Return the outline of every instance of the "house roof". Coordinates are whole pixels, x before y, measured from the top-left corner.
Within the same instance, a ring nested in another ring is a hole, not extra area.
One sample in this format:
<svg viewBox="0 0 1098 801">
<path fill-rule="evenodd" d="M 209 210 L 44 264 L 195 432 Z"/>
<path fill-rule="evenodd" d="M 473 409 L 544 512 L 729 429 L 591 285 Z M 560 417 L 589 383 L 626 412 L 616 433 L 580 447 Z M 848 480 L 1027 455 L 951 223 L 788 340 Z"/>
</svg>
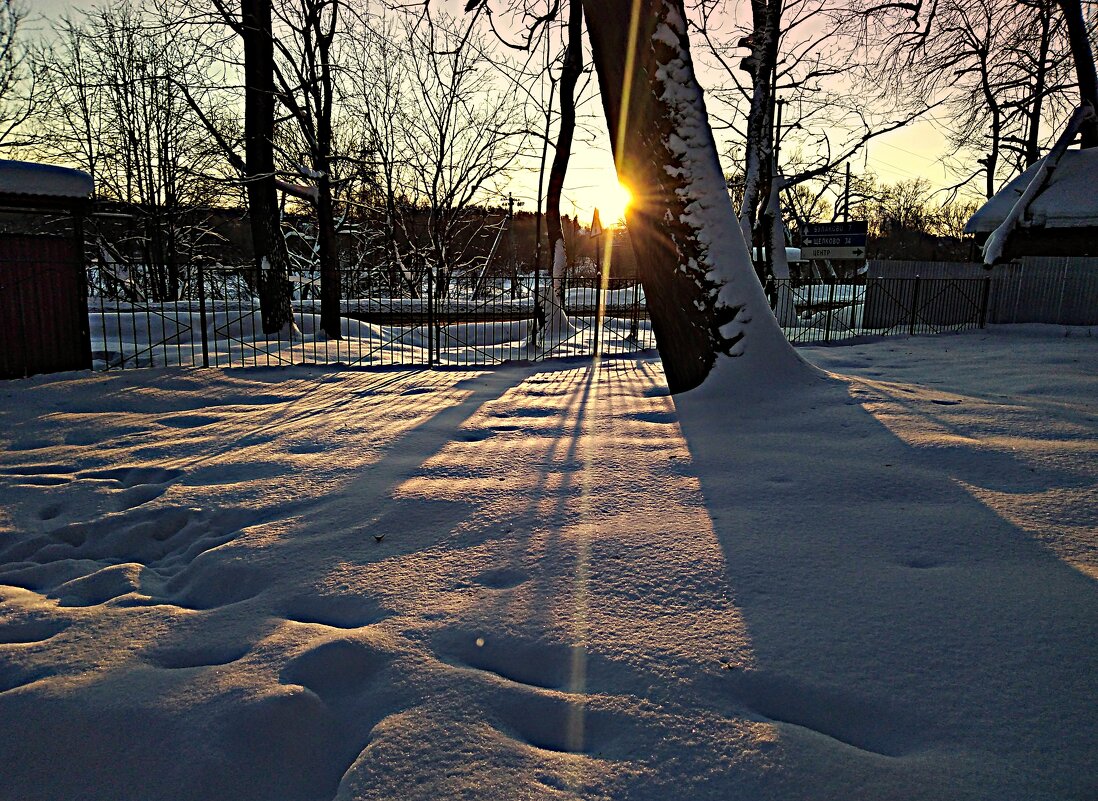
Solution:
<svg viewBox="0 0 1098 801">
<path fill-rule="evenodd" d="M 9 160 L 0 160 L 0 193 L 27 197 L 83 199 L 90 197 L 94 189 L 92 178 L 82 171 L 58 166 L 28 162 Z"/>
<path fill-rule="evenodd" d="M 1030 204 L 1020 223 L 1020 227 L 1053 229 L 1098 227 L 1098 147 L 1084 150 L 1069 150 L 1064 152 L 1048 183 Z M 966 224 L 964 231 L 970 234 L 991 233 L 1002 223 L 1026 188 L 1033 176 L 1043 163 L 1043 159 L 1028 167 L 1026 171 L 1011 181 L 981 207 Z"/>
</svg>

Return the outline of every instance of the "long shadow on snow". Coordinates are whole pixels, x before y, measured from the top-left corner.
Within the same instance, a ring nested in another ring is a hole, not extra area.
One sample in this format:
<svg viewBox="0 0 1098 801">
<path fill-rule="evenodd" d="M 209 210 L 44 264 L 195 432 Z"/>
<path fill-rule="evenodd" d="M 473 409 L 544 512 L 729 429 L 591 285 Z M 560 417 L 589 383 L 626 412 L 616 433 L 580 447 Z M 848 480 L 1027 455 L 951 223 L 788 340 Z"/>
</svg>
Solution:
<svg viewBox="0 0 1098 801">
<path fill-rule="evenodd" d="M 334 500 L 311 499 L 308 518 L 281 536 L 276 546 L 253 554 L 254 565 L 239 564 L 239 557 L 227 557 L 225 566 L 210 562 L 196 574 L 182 573 L 175 595 L 185 602 L 199 589 L 225 598 L 185 624 L 184 629 L 202 628 L 204 647 L 185 631 L 165 631 L 147 657 L 148 666 L 82 679 L 78 692 L 58 693 L 31 683 L 0 696 L 0 718 L 35 721 L 34 735 L 12 739 L 0 762 L 7 789 L 20 788 L 21 798 L 76 797 L 123 799 L 325 799 L 333 796 L 346 769 L 362 749 L 373 725 L 393 711 L 397 690 L 385 668 L 395 655 L 354 635 L 342 637 L 337 629 L 361 628 L 389 614 L 374 599 L 317 598 L 325 578 L 342 561 L 374 562 L 424 547 L 399 535 L 415 515 L 427 515 L 437 531 L 470 510 L 462 504 L 449 504 L 443 520 L 431 518 L 437 511 L 393 498 L 394 490 L 420 467 L 424 458 L 448 444 L 465 419 L 527 377 L 521 368 L 482 375 L 452 386 L 471 391 L 461 402 L 441 406 L 436 413 L 387 442 L 380 463 L 342 488 Z M 216 690 L 217 668 L 241 658 L 274 632 L 281 618 L 333 627 L 334 637 L 293 656 L 280 670 L 280 683 L 259 693 L 245 687 Z M 286 560 L 293 560 L 295 580 L 290 587 L 276 581 Z M 178 706 L 163 705 L 164 696 L 193 699 Z M 370 534 L 381 529 L 392 533 L 380 546 Z M 333 403 L 354 414 L 354 404 L 333 396 Z M 178 751 L 181 759 L 164 761 L 165 751 Z M 118 706 L 120 682 L 128 703 Z M 246 583 L 247 592 L 237 601 L 238 589 Z M 359 521 L 348 531 L 346 520 Z"/>
<path fill-rule="evenodd" d="M 950 472 L 958 463 L 906 445 L 852 399 L 848 384 L 829 378 L 759 405 L 676 397 L 681 424 L 726 563 L 728 582 L 746 621 L 756 660 L 748 669 L 730 669 L 717 681 L 731 708 L 777 725 L 787 754 L 788 798 L 847 798 L 853 786 L 863 798 L 1085 798 L 1095 793 L 1098 744 L 1092 682 L 1098 659 L 1098 586 L 958 486 Z M 1033 483 L 1028 467 L 991 454 L 996 474 L 1014 469 L 1023 485 Z"/>
</svg>

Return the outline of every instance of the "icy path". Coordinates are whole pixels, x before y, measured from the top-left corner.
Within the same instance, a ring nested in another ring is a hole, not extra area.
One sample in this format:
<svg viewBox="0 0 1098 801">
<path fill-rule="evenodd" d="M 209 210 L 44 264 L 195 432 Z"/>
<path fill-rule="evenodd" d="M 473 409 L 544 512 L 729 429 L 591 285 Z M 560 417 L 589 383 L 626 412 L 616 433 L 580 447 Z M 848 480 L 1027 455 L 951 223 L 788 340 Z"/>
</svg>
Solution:
<svg viewBox="0 0 1098 801">
<path fill-rule="evenodd" d="M 1094 344 L 1019 337 L 950 337 L 952 369 L 925 339 L 816 351 L 812 360 L 851 379 L 822 381 L 812 393 L 764 408 L 710 408 L 666 396 L 658 363 L 635 361 L 519 367 L 489 372 L 322 373 L 305 370 L 149 372 L 40 379 L 0 385 L 0 503 L 0 799 L 597 799 L 1090 798 L 1098 786 L 1095 696 L 1098 598 L 1094 576 L 1098 458 Z M 989 353 L 1011 353 L 1021 366 L 981 372 Z"/>
</svg>

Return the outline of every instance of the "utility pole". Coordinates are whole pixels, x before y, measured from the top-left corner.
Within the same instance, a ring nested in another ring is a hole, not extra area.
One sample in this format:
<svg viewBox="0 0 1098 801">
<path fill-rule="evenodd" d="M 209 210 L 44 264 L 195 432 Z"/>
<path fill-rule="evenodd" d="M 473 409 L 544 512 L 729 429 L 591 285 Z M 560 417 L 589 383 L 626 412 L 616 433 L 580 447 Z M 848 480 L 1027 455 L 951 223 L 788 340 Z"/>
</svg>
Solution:
<svg viewBox="0 0 1098 801">
<path fill-rule="evenodd" d="M 514 209 L 515 203 L 512 195 L 509 191 L 508 198 L 508 210 L 507 223 L 510 251 L 510 260 L 512 279 L 511 296 L 513 300 L 519 296 L 519 279 L 514 232 Z"/>
<path fill-rule="evenodd" d="M 851 173 L 850 172 L 850 164 L 848 161 L 845 166 L 845 184 L 844 193 L 843 216 L 844 223 L 849 221 L 849 206 L 850 184 Z"/>
<path fill-rule="evenodd" d="M 776 117 L 774 133 L 773 166 L 773 177 L 776 178 L 780 175 L 780 143 L 783 108 L 785 101 L 780 98 L 776 100 Z"/>
</svg>

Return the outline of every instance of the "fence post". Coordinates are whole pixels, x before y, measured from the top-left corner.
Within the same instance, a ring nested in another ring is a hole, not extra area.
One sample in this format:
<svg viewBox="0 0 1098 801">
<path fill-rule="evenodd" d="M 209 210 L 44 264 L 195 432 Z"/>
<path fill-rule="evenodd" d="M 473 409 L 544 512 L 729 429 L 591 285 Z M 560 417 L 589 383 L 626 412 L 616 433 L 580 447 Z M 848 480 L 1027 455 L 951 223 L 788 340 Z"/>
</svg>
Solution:
<svg viewBox="0 0 1098 801">
<path fill-rule="evenodd" d="M 991 290 L 991 277 L 989 276 L 984 278 L 984 282 L 979 319 L 979 328 L 986 328 L 988 316 Z"/>
<path fill-rule="evenodd" d="M 428 266 L 427 273 L 427 320 L 426 324 L 428 344 L 428 367 L 433 366 L 434 362 L 434 327 L 434 279 L 433 270 Z"/>
<path fill-rule="evenodd" d="M 909 335 L 913 335 L 915 331 L 918 304 L 920 291 L 920 276 L 916 275 L 914 278 L 913 293 L 909 326 Z"/>
<path fill-rule="evenodd" d="M 209 367 L 209 350 L 207 330 L 207 322 L 205 288 L 205 272 L 202 264 L 200 261 L 197 266 L 198 274 L 197 278 L 198 282 L 198 290 L 200 309 L 201 344 L 202 354 L 202 365 L 205 369 Z"/>
<path fill-rule="evenodd" d="M 600 274 L 595 286 L 595 321 L 594 325 L 593 358 L 598 358 L 601 336 L 601 330 L 603 315 L 603 276 Z"/>
<path fill-rule="evenodd" d="M 833 309 L 835 289 L 835 283 L 830 283 L 829 288 L 828 306 L 827 313 L 825 331 L 825 342 L 830 342 L 831 338 L 831 326 L 833 314 Z"/>
</svg>

